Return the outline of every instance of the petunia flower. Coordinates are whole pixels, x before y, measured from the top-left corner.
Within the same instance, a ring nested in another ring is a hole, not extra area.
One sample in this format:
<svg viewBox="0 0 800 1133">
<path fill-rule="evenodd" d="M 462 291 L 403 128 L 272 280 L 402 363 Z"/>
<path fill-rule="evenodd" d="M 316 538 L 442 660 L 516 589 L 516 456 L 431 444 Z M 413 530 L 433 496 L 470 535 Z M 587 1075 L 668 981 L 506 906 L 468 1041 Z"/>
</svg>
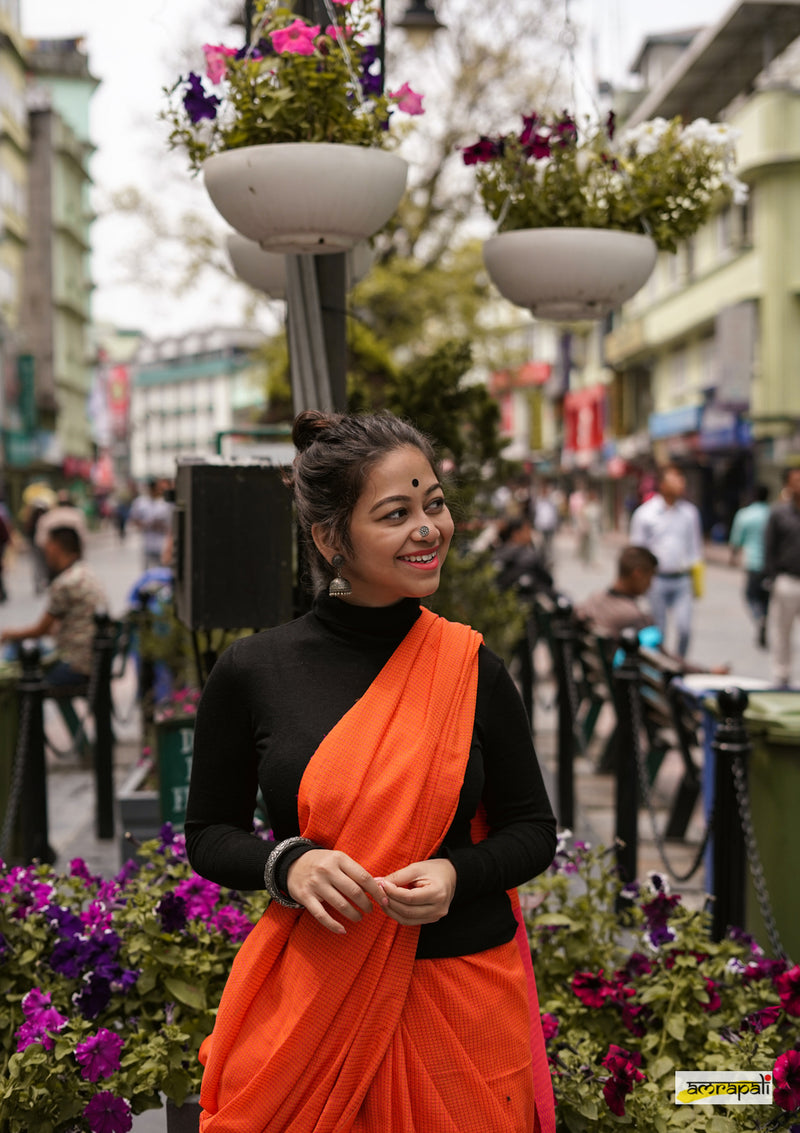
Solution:
<svg viewBox="0 0 800 1133">
<path fill-rule="evenodd" d="M 614 997 L 615 990 L 612 984 L 604 977 L 602 969 L 597 973 L 579 971 L 574 974 L 571 984 L 573 992 L 585 1006 L 594 1008 L 602 1006 L 607 999 Z"/>
<path fill-rule="evenodd" d="M 790 1112 L 800 1107 L 800 1051 L 792 1049 L 780 1055 L 776 1060 L 773 1071 L 773 1102 L 786 1111 Z"/>
<path fill-rule="evenodd" d="M 132 1128 L 131 1107 L 125 1099 L 118 1097 L 109 1091 L 102 1091 L 95 1094 L 84 1109 L 82 1115 L 86 1120 L 92 1133 L 128 1133 Z"/>
<path fill-rule="evenodd" d="M 216 907 L 220 894 L 220 886 L 213 882 L 208 881 L 194 874 L 193 876 L 178 883 L 175 888 L 174 893 L 186 902 L 186 914 L 189 919 L 197 917 L 204 919 L 209 918 Z"/>
<path fill-rule="evenodd" d="M 304 55 L 313 55 L 315 50 L 313 41 L 320 32 L 320 25 L 311 26 L 306 24 L 303 20 L 297 18 L 285 28 L 271 32 L 270 36 L 274 49 L 281 54 L 286 53 Z"/>
<path fill-rule="evenodd" d="M 777 976 L 773 982 L 775 987 L 779 994 L 780 1003 L 787 1014 L 796 1017 L 800 1016 L 800 965 L 795 965 L 791 969 Z"/>
<path fill-rule="evenodd" d="M 715 1012 L 720 1009 L 721 1003 L 720 997 L 717 990 L 717 985 L 715 981 L 708 977 L 704 977 L 705 981 L 705 988 L 709 998 L 707 1002 L 701 1004 L 703 1011 L 710 1014 Z"/>
<path fill-rule="evenodd" d="M 237 49 L 219 45 L 204 44 L 202 48 L 206 59 L 206 75 L 211 82 L 216 85 L 224 78 L 227 68 L 227 59 L 237 54 Z"/>
<path fill-rule="evenodd" d="M 100 1028 L 97 1032 L 76 1046 L 75 1057 L 81 1068 L 81 1076 L 86 1080 L 93 1082 L 109 1077 L 119 1069 L 121 1051 L 124 1044 L 121 1036 L 105 1028 Z"/>
<path fill-rule="evenodd" d="M 405 82 L 397 91 L 389 92 L 389 97 L 396 102 L 398 109 L 410 115 L 414 116 L 423 114 L 422 100 L 424 96 L 413 91 L 407 82 Z"/>
<path fill-rule="evenodd" d="M 211 926 L 217 931 L 227 936 L 233 941 L 244 941 L 254 926 L 247 916 L 240 910 L 231 905 L 221 906 L 211 918 Z"/>
<path fill-rule="evenodd" d="M 610 1110 L 617 1116 L 621 1117 L 625 1115 L 625 1097 L 632 1092 L 635 1084 L 645 1080 L 645 1075 L 638 1068 L 641 1064 L 641 1053 L 631 1052 L 610 1043 L 606 1056 L 602 1059 L 602 1065 L 611 1071 L 611 1075 L 606 1081 L 603 1087 L 603 1096 Z"/>
<path fill-rule="evenodd" d="M 157 905 L 155 910 L 164 932 L 173 932 L 180 931 L 185 927 L 187 918 L 187 907 L 186 900 L 175 893 L 168 891 L 161 898 Z"/>
<path fill-rule="evenodd" d="M 556 1037 L 558 1033 L 560 1025 L 558 1018 L 553 1014 L 545 1011 L 541 1017 L 542 1030 L 545 1043 Z"/>
<path fill-rule="evenodd" d="M 197 124 L 201 120 L 206 118 L 212 120 L 217 117 L 217 108 L 220 104 L 220 100 L 214 95 L 207 95 L 203 87 L 201 78 L 193 72 L 188 75 L 187 84 L 188 88 L 183 98 L 183 104 L 186 112 L 193 124 Z"/>
<path fill-rule="evenodd" d="M 486 136 L 481 136 L 477 142 L 462 149 L 462 158 L 465 165 L 470 165 L 489 162 L 502 155 L 504 146 L 503 141 Z"/>
<path fill-rule="evenodd" d="M 764 1029 L 776 1023 L 781 1011 L 781 1006 L 777 1006 L 766 1007 L 751 1013 L 744 1018 L 742 1025 L 742 1030 L 747 1031 L 751 1031 L 758 1036 Z"/>
</svg>

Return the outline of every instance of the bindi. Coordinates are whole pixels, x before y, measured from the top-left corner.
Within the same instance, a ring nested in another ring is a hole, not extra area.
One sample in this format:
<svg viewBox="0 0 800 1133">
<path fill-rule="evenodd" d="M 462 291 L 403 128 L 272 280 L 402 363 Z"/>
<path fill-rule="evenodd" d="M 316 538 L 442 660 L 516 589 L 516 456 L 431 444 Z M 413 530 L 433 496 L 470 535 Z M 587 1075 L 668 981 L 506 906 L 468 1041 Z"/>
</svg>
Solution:
<svg viewBox="0 0 800 1133">
<path fill-rule="evenodd" d="M 412 478 L 412 485 L 415 489 L 419 486 L 419 482 L 418 479 L 414 478 L 413 480 Z"/>
</svg>

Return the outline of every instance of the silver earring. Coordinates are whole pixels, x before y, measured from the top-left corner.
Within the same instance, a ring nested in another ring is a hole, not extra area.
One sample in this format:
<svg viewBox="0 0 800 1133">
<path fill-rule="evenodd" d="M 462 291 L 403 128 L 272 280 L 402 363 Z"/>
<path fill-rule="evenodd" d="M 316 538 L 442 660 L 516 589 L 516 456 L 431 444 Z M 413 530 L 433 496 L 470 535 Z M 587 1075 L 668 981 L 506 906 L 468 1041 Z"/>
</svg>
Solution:
<svg viewBox="0 0 800 1133">
<path fill-rule="evenodd" d="M 344 597 L 352 594 L 352 587 L 350 582 L 341 575 L 341 567 L 345 560 L 341 554 L 336 554 L 331 561 L 331 565 L 336 571 L 336 577 L 331 580 L 328 589 L 329 596 L 334 597 Z"/>
<path fill-rule="evenodd" d="M 425 526 L 420 526 L 419 533 L 420 537 L 425 538 L 429 535 L 430 531 L 429 527 Z"/>
</svg>

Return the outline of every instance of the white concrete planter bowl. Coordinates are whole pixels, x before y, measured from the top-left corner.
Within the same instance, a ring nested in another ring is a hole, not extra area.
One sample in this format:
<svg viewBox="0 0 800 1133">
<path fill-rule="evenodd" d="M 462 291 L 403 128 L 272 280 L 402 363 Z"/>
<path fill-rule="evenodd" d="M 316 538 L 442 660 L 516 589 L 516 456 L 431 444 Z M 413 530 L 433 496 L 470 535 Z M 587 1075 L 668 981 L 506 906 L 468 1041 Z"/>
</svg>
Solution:
<svg viewBox="0 0 800 1133">
<path fill-rule="evenodd" d="M 286 295 L 286 275 L 285 258 L 283 254 L 265 251 L 258 243 L 237 233 L 229 233 L 226 238 L 226 246 L 231 265 L 237 277 L 253 288 L 264 292 L 274 300 L 283 300 Z M 366 275 L 373 263 L 373 250 L 367 241 L 361 241 L 348 251 L 346 265 L 348 289 Z"/>
<path fill-rule="evenodd" d="M 648 236 L 606 229 L 580 228 L 540 228 L 500 233 L 485 242 L 483 252 L 485 265 L 492 280 L 503 296 L 518 306 L 530 309 L 537 318 L 555 321 L 595 320 L 603 317 L 635 294 L 646 282 L 656 264 L 657 248 Z"/>
<path fill-rule="evenodd" d="M 206 188 L 216 209 L 240 234 L 259 243 L 265 251 L 287 254 L 342 252 L 377 232 L 392 216 L 405 190 L 408 164 L 397 155 L 373 148 L 325 143 L 284 143 L 240 148 L 217 154 L 206 160 L 203 171 Z"/>
</svg>

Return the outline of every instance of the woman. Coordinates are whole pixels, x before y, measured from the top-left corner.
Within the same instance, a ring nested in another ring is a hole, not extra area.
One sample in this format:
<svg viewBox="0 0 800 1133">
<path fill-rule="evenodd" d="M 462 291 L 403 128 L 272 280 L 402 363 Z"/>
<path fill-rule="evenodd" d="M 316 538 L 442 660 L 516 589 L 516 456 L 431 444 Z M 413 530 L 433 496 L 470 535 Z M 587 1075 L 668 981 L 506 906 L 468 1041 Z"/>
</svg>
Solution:
<svg viewBox="0 0 800 1133">
<path fill-rule="evenodd" d="M 200 874 L 234 888 L 266 888 L 273 900 L 237 956 L 211 1037 L 203 1044 L 202 1128 L 207 1133 L 323 1133 L 463 1133 L 468 1130 L 516 1133 L 555 1127 L 537 1008 L 531 1012 L 523 960 L 509 889 L 546 869 L 555 851 L 555 826 L 520 700 L 501 662 L 470 628 L 446 622 L 418 604 L 435 591 L 454 530 L 429 445 L 415 429 L 390 415 L 347 417 L 307 411 L 295 420 L 293 486 L 299 525 L 307 538 L 317 592 L 312 612 L 295 621 L 237 642 L 216 662 L 198 712 L 186 828 L 189 859 Z M 257 787 L 261 786 L 277 840 L 267 843 L 250 833 Z"/>
</svg>

